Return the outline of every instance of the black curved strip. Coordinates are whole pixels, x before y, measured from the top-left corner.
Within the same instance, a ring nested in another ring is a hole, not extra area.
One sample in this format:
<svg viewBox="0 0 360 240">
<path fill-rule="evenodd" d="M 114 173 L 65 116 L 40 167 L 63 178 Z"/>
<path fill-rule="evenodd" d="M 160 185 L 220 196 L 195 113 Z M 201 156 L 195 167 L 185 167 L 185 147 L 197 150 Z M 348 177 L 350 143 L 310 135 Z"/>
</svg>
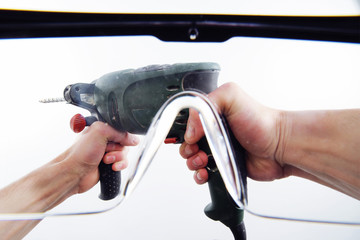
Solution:
<svg viewBox="0 0 360 240">
<path fill-rule="evenodd" d="M 101 36 L 154 36 L 164 41 L 201 42 L 221 42 L 237 36 L 297 39 L 329 41 L 360 43 L 360 16 L 328 16 L 324 17 L 278 16 L 264 16 L 197 14 L 124 14 L 47 12 L 33 11 L 0 10 L 0 38 L 23 38 Z"/>
</svg>

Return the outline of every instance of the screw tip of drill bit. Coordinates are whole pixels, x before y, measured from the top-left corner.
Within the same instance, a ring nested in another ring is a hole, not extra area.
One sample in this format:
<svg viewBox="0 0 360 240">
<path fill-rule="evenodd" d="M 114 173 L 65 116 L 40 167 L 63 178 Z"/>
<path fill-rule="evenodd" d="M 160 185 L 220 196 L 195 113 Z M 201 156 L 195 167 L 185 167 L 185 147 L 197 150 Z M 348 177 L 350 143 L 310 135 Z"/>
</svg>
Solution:
<svg viewBox="0 0 360 240">
<path fill-rule="evenodd" d="M 52 98 L 42 99 L 38 101 L 41 103 L 51 103 L 60 102 L 64 102 L 65 100 L 65 99 L 61 97 L 59 98 Z"/>
</svg>

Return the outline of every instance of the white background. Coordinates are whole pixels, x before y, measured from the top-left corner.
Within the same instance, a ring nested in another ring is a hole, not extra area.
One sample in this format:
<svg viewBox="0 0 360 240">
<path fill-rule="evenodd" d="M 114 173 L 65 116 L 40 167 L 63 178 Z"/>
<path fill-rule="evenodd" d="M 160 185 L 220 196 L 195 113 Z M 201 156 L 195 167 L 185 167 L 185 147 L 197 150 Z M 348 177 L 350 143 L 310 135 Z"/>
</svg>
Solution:
<svg viewBox="0 0 360 240">
<path fill-rule="evenodd" d="M 235 81 L 257 100 L 270 107 L 293 110 L 316 109 L 358 108 L 360 103 L 359 86 L 360 45 L 321 42 L 242 38 L 232 39 L 225 43 L 165 43 L 151 37 L 114 37 L 107 38 L 25 39 L 0 41 L 0 67 L 2 115 L 0 122 L 0 186 L 4 186 L 55 157 L 73 143 L 77 136 L 69 130 L 69 119 L 77 112 L 87 113 L 72 106 L 60 103 L 49 105 L 37 103 L 40 98 L 61 96 L 64 88 L 67 84 L 92 81 L 104 74 L 116 70 L 141 67 L 152 64 L 168 64 L 180 62 L 214 61 L 221 65 L 220 84 L 229 81 Z M 161 148 L 149 171 L 135 192 L 128 200 L 112 211 L 96 215 L 71 217 L 57 217 L 44 219 L 25 239 L 208 239 L 233 239 L 230 231 L 221 224 L 208 219 L 203 213 L 203 209 L 209 201 L 207 186 L 197 186 L 192 179 L 192 173 L 186 169 L 185 161 L 178 156 L 178 146 L 166 145 Z M 249 239 L 360 239 L 360 227 L 339 226 L 270 220 L 246 214 L 245 222 Z M 320 203 L 330 201 L 340 208 L 347 200 L 341 195 L 306 182 L 290 179 L 272 183 L 255 183 L 249 186 L 249 190 L 259 194 L 267 189 L 274 189 L 255 199 L 262 206 L 276 207 L 277 197 L 299 194 L 303 197 L 299 202 L 307 202 L 304 208 L 316 210 L 318 206 L 308 192 L 327 191 L 337 197 L 320 199 Z M 282 1 L 272 1 L 272 6 L 266 1 L 252 1 L 252 4 L 243 1 L 238 3 L 240 12 L 251 13 L 257 9 L 262 13 L 285 13 L 277 10 L 287 10 L 292 14 L 312 13 L 317 9 L 320 14 L 359 14 L 359 1 L 319 1 L 311 6 L 310 1 L 289 1 L 292 5 Z M 150 11 L 149 2 L 135 5 L 117 5 L 114 9 L 108 0 L 98 7 L 105 11 L 135 11 L 136 6 L 142 12 Z M 208 1 L 204 8 L 194 6 L 194 11 L 190 10 L 185 1 L 176 11 L 200 12 L 207 11 L 232 12 L 235 8 L 224 8 L 226 1 L 217 8 Z M 83 198 L 85 205 L 91 204 L 99 189 L 95 188 Z M 80 8 L 77 4 L 73 9 L 90 11 L 94 9 L 95 1 L 88 2 Z M 70 10 L 59 2 L 51 6 L 41 5 L 46 9 Z M 35 0 L 31 6 L 22 1 L 18 8 L 39 8 Z M 167 2 L 159 6 L 159 12 L 166 11 Z M 11 7 L 11 2 L 3 1 L 0 6 Z M 63 205 L 71 203 L 71 199 Z"/>
</svg>

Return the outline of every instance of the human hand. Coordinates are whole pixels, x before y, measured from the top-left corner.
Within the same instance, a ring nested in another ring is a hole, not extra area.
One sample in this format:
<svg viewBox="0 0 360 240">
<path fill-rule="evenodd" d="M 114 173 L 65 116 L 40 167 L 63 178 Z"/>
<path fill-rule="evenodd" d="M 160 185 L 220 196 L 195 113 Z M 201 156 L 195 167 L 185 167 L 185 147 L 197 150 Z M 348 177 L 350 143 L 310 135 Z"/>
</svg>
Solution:
<svg viewBox="0 0 360 240">
<path fill-rule="evenodd" d="M 126 132 L 118 132 L 107 124 L 100 122 L 95 122 L 83 132 L 78 141 L 64 153 L 61 157 L 77 172 L 79 180 L 77 193 L 81 193 L 87 191 L 98 182 L 99 176 L 98 166 L 101 160 L 106 164 L 112 164 L 112 169 L 115 171 L 120 171 L 127 167 L 128 163 L 126 158 L 128 151 L 127 146 L 136 146 L 140 140 L 135 136 Z"/>
<path fill-rule="evenodd" d="M 291 174 L 292 167 L 282 164 L 278 150 L 278 146 L 281 138 L 282 130 L 282 123 L 281 112 L 273 109 L 268 108 L 260 104 L 247 95 L 239 86 L 233 83 L 229 83 L 220 87 L 208 95 L 210 99 L 227 120 L 236 138 L 247 152 L 247 161 L 246 161 L 248 176 L 256 180 L 268 181 L 285 177 Z M 190 113 L 185 136 L 185 141 L 180 148 L 180 153 L 183 158 L 187 159 L 187 165 L 189 169 L 195 171 L 194 179 L 199 184 L 207 182 L 208 176 L 205 166 L 207 165 L 207 156 L 203 151 L 199 150 L 197 143 L 204 134 L 199 117 L 196 111 L 190 109 Z"/>
</svg>

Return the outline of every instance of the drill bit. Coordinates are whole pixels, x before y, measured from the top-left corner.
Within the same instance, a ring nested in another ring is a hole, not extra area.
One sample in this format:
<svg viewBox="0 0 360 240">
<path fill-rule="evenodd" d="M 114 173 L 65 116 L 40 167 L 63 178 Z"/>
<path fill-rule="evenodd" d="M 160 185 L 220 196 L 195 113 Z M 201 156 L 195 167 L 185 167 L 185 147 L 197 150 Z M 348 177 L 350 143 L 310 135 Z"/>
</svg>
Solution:
<svg viewBox="0 0 360 240">
<path fill-rule="evenodd" d="M 42 99 L 38 101 L 41 103 L 52 103 L 59 102 L 63 102 L 66 100 L 62 97 L 57 97 L 59 98 L 52 98 Z"/>
</svg>

